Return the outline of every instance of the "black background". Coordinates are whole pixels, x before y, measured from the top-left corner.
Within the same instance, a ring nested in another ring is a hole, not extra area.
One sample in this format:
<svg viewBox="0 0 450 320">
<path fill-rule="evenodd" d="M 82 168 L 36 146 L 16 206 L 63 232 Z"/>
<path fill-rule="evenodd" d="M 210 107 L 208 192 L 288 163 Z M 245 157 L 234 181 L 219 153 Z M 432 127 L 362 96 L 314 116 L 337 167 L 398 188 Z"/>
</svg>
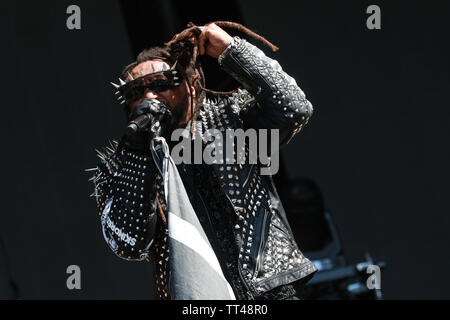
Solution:
<svg viewBox="0 0 450 320">
<path fill-rule="evenodd" d="M 230 1 L 216 3 L 161 1 L 2 1 L 0 5 L 2 121 L 2 205 L 0 225 L 0 293 L 2 298 L 41 299 L 65 299 L 152 298 L 151 265 L 127 262 L 114 256 L 104 243 L 94 199 L 87 197 L 94 189 L 83 169 L 96 165 L 95 149 L 122 135 L 125 120 L 108 81 L 116 81 L 122 67 L 130 62 L 140 49 L 169 40 L 191 20 L 199 25 L 214 20 L 228 20 L 241 22 L 279 46 L 281 51 L 274 53 L 259 45 L 270 56 L 276 58 L 287 72 L 294 77 L 314 106 L 314 114 L 306 128 L 282 151 L 289 177 L 309 177 L 318 184 L 341 232 L 345 251 L 351 263 L 361 260 L 366 250 L 386 257 L 388 268 L 382 272 L 382 287 L 386 299 L 448 298 L 450 255 L 448 248 L 450 220 L 447 201 L 449 152 L 448 147 L 449 66 L 448 49 L 450 4 L 443 1 Z M 66 286 L 66 267 L 73 264 L 81 267 L 82 290 L 68 290 Z M 381 7 L 382 30 L 368 30 L 366 9 L 372 3 Z M 81 30 L 68 30 L 66 9 L 72 3 L 81 7 Z M 206 59 L 211 88 L 221 84 L 218 67 Z"/>
</svg>

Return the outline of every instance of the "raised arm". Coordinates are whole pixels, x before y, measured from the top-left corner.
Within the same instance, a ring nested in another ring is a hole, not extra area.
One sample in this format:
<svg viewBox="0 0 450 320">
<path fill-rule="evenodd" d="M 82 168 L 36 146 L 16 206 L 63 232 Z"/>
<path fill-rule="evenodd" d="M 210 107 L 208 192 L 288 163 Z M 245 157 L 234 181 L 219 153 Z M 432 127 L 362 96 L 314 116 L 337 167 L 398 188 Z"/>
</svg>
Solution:
<svg viewBox="0 0 450 320">
<path fill-rule="evenodd" d="M 218 61 L 222 68 L 239 82 L 245 89 L 235 93 L 233 98 L 245 102 L 241 112 L 241 116 L 247 128 L 253 128 L 280 129 L 280 144 L 288 143 L 297 132 L 307 123 L 313 112 L 313 107 L 297 84 L 294 78 L 285 73 L 278 62 L 266 56 L 263 51 L 243 39 L 235 37 L 229 47 L 219 56 Z"/>
</svg>

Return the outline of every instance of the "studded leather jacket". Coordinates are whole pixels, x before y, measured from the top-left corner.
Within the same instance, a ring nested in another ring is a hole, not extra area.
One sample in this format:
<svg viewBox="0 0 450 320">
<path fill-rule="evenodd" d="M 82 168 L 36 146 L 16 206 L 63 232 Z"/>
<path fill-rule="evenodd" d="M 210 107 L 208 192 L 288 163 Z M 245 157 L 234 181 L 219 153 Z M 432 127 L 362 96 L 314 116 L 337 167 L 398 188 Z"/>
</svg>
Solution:
<svg viewBox="0 0 450 320">
<path fill-rule="evenodd" d="M 317 269 L 301 252 L 295 240 L 271 177 L 260 173 L 261 164 L 233 164 L 219 160 L 209 164 L 181 164 L 177 166 L 192 205 L 219 260 L 225 276 L 231 285 L 238 299 L 257 299 L 278 288 L 296 282 L 308 281 Z M 95 196 L 100 214 L 103 233 L 108 245 L 119 257 L 129 260 L 147 260 L 155 264 L 155 280 L 157 296 L 162 299 L 170 298 L 169 285 L 169 255 L 167 241 L 166 209 L 163 180 L 156 167 L 151 154 L 125 147 L 117 150 L 115 142 L 99 154 L 101 161 L 94 173 Z M 243 39 L 236 39 L 217 60 L 221 67 L 244 87 L 233 94 L 213 101 L 205 98 L 194 128 L 202 139 L 204 148 L 208 140 L 203 133 L 210 129 L 216 129 L 223 133 L 230 128 L 279 129 L 280 145 L 285 144 L 305 125 L 312 114 L 312 106 L 294 80 L 282 70 L 277 61 L 269 58 L 259 49 Z"/>
</svg>

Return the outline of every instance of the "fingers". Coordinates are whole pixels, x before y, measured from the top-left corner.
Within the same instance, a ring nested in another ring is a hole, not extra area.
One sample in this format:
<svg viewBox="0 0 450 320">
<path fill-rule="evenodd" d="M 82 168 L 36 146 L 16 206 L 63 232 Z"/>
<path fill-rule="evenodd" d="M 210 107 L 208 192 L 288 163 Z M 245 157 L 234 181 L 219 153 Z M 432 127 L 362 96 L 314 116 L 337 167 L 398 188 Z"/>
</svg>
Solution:
<svg viewBox="0 0 450 320">
<path fill-rule="evenodd" d="M 205 48 L 206 36 L 205 27 L 199 27 L 202 31 L 199 37 L 199 41 L 198 45 L 199 49 L 199 53 L 200 55 L 204 55 L 205 53 Z"/>
</svg>

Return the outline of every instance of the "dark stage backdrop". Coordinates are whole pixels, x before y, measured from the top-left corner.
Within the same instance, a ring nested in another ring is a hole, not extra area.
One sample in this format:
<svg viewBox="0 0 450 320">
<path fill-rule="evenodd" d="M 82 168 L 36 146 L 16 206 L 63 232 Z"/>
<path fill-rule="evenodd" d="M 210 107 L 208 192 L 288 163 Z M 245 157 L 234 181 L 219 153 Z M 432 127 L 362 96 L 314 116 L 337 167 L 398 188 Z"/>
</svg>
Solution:
<svg viewBox="0 0 450 320">
<path fill-rule="evenodd" d="M 45 2 L 13 1 L 1 3 L 1 28 L 3 32 L 2 57 L 5 77 L 2 77 L 3 111 L 4 148 L 2 154 L 3 199 L 1 229 L 12 279 L 17 284 L 19 297 L 37 299 L 60 298 L 66 299 L 79 298 L 152 298 L 151 266 L 146 263 L 132 263 L 116 258 L 104 243 L 94 199 L 88 197 L 93 191 L 89 176 L 83 169 L 97 165 L 94 148 L 105 145 L 109 139 L 119 136 L 124 123 L 123 114 L 115 100 L 109 81 L 116 81 L 120 68 L 133 58 L 119 3 L 114 1 L 76 1 L 81 8 L 82 30 L 71 31 L 66 28 L 66 9 L 74 1 L 51 1 Z M 68 290 L 66 286 L 66 267 L 77 264 L 81 270 L 81 290 Z"/>
<path fill-rule="evenodd" d="M 226 11 L 194 2 L 190 8 L 177 1 L 128 2 L 108 1 L 49 1 L 45 2 L 3 1 L 0 5 L 2 80 L 2 205 L 0 225 L 0 298 L 69 299 L 152 298 L 151 266 L 146 263 L 127 262 L 114 256 L 104 243 L 94 200 L 88 197 L 93 190 L 84 169 L 96 165 L 94 148 L 105 145 L 108 139 L 120 137 L 124 126 L 124 119 L 108 81 L 116 80 L 121 68 L 132 60 L 136 50 L 168 40 L 190 20 L 201 23 L 216 19 L 241 21 L 280 47 L 279 53 L 266 53 L 279 60 L 284 69 L 294 76 L 314 106 L 315 112 L 308 125 L 283 151 L 288 177 L 308 177 L 316 181 L 323 193 L 327 207 L 333 212 L 350 262 L 360 261 L 367 249 L 375 256 L 385 256 L 389 266 L 381 275 L 385 298 L 448 298 L 450 255 L 448 248 L 450 220 L 447 199 L 448 184 L 449 84 L 448 38 L 450 5 L 444 2 L 406 1 L 377 1 L 381 8 L 382 30 L 370 31 L 366 27 L 368 1 L 285 1 L 249 0 L 231 2 Z M 66 8 L 72 4 L 80 5 L 82 30 L 66 29 Z M 81 267 L 81 290 L 68 290 L 66 269 L 70 264 Z M 140 28 L 148 20 L 148 30 Z"/>
</svg>

